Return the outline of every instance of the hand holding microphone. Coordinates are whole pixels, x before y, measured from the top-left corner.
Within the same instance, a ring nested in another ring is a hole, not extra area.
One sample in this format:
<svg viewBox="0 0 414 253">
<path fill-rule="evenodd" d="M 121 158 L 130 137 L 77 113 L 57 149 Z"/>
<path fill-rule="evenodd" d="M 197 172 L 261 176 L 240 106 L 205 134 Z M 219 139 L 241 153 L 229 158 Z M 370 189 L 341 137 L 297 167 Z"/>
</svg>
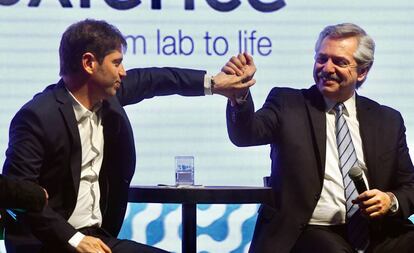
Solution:
<svg viewBox="0 0 414 253">
<path fill-rule="evenodd" d="M 354 183 L 358 193 L 361 194 L 367 190 L 367 188 L 363 178 L 363 172 L 361 168 L 359 167 L 352 167 L 349 171 L 349 176 Z"/>
<path fill-rule="evenodd" d="M 363 173 L 362 169 L 358 166 L 349 169 L 349 175 L 355 186 L 359 195 L 353 202 L 354 204 L 358 204 L 363 214 L 364 214 L 371 218 L 379 218 L 385 216 L 389 211 L 392 206 L 392 200 L 390 195 L 377 189 L 368 190 L 363 177 Z"/>
</svg>

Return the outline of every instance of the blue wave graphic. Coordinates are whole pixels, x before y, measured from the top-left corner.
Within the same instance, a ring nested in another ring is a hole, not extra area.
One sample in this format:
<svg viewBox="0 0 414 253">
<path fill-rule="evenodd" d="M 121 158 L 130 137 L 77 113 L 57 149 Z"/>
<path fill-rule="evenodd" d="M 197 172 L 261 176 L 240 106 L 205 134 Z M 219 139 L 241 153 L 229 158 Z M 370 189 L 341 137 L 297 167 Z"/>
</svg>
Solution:
<svg viewBox="0 0 414 253">
<path fill-rule="evenodd" d="M 252 237 L 257 216 L 257 209 L 259 205 L 243 205 L 239 204 L 221 205 L 202 204 L 197 206 L 197 248 L 199 253 L 209 253 L 218 252 L 223 253 L 227 252 L 232 253 L 240 253 L 244 252 L 250 243 Z M 152 204 L 134 203 L 129 203 L 128 210 L 119 237 L 123 239 L 132 239 L 133 234 L 145 233 L 145 241 L 138 242 L 154 246 L 161 245 L 163 249 L 173 251 L 179 251 L 182 236 L 181 221 L 178 222 L 177 226 L 166 224 L 168 217 L 181 218 L 181 205 L 177 204 L 166 204 L 154 206 L 148 206 Z M 141 215 L 138 221 L 134 221 L 134 217 L 147 210 L 150 210 L 154 217 L 144 220 L 146 216 Z M 167 229 L 173 229 L 171 230 L 167 239 Z M 158 211 L 154 214 L 154 209 Z M 142 226 L 138 225 L 142 222 Z"/>
<path fill-rule="evenodd" d="M 157 219 L 149 223 L 147 227 L 146 232 L 148 240 L 147 240 L 146 244 L 153 245 L 163 240 L 165 232 L 164 230 L 165 226 L 164 225 L 165 216 L 179 208 L 181 206 L 178 204 L 164 204 L 163 206 L 162 204 L 162 209 L 161 216 Z"/>
</svg>

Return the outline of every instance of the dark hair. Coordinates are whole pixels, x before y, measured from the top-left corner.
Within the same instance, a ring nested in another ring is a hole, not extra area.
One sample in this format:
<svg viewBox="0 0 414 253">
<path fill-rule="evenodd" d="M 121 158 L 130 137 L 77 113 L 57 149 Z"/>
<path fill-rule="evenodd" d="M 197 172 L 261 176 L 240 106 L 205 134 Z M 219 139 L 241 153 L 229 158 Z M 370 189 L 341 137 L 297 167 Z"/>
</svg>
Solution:
<svg viewBox="0 0 414 253">
<path fill-rule="evenodd" d="M 103 62 L 104 57 L 114 50 L 121 48 L 123 51 L 126 47 L 127 43 L 120 31 L 114 26 L 102 20 L 88 19 L 75 23 L 68 27 L 62 36 L 59 49 L 60 63 L 60 76 L 79 72 L 81 68 L 81 59 L 83 54 L 87 52 L 92 52 L 100 64 Z"/>
</svg>

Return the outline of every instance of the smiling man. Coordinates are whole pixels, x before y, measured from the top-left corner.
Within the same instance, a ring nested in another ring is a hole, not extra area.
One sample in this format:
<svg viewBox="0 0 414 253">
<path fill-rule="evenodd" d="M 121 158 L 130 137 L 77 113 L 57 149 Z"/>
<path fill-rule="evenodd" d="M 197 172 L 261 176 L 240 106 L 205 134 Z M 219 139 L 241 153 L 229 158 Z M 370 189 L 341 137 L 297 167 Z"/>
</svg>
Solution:
<svg viewBox="0 0 414 253">
<path fill-rule="evenodd" d="M 21 180 L 36 182 L 50 193 L 48 203 L 42 212 L 30 212 L 18 215 L 18 222 L 8 222 L 6 229 L 6 246 L 9 252 L 35 253 L 40 251 L 45 253 L 84 252 L 93 253 L 166 252 L 159 249 L 127 240 L 120 240 L 116 238 L 120 230 L 126 210 L 129 185 L 135 170 L 135 150 L 132 129 L 123 106 L 137 103 L 148 98 L 173 94 L 188 96 L 198 96 L 215 93 L 234 99 L 234 95 L 254 84 L 254 80 L 245 81 L 247 76 L 242 77 L 220 73 L 213 77 L 206 75 L 205 71 L 173 68 L 153 68 L 125 70 L 122 63 L 126 42 L 121 33 L 113 26 L 104 21 L 84 20 L 70 26 L 63 34 L 60 45 L 60 70 L 61 80 L 49 86 L 22 107 L 11 121 L 9 145 L 3 170 L 8 176 Z"/>
<path fill-rule="evenodd" d="M 321 252 L 326 253 L 351 252 L 411 252 L 414 245 L 414 234 L 407 219 L 414 211 L 414 169 L 407 147 L 403 120 L 399 112 L 357 94 L 356 90 L 366 79 L 374 60 L 375 44 L 371 37 L 357 25 L 346 23 L 326 27 L 320 34 L 315 46 L 314 85 L 308 89 L 273 88 L 262 108 L 255 112 L 250 93 L 244 93 L 236 103 L 229 103 L 227 107 L 227 120 L 229 136 L 233 143 L 239 146 L 246 146 L 270 144 L 272 163 L 270 185 L 273 189 L 275 206 L 264 206 L 260 209 L 250 251 L 256 253 L 306 253 Z M 229 61 L 223 68 L 226 73 L 253 76 L 256 68 L 250 55 L 240 54 Z M 368 189 L 358 193 L 348 173 L 354 167 L 362 171 L 362 179 Z"/>
</svg>

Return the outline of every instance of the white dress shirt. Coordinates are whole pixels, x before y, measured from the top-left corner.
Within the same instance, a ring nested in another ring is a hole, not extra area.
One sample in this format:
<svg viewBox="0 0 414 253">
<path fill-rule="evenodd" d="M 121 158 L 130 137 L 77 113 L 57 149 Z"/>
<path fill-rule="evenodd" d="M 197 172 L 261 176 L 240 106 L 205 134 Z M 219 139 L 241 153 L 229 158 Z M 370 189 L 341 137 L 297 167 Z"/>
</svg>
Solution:
<svg viewBox="0 0 414 253">
<path fill-rule="evenodd" d="M 102 163 L 104 146 L 103 129 L 100 113 L 100 105 L 95 106 L 91 111 L 86 108 L 69 92 L 72 97 L 74 111 L 79 132 L 82 151 L 81 162 L 81 171 L 80 182 L 76 205 L 74 210 L 68 221 L 73 227 L 77 229 L 85 227 L 97 226 L 101 226 L 102 222 L 102 216 L 99 204 L 100 200 L 99 175 Z M 83 238 L 85 236 L 78 231 L 69 241 L 72 246 L 76 247 Z"/>
<path fill-rule="evenodd" d="M 336 103 L 325 98 L 326 110 L 326 152 L 325 171 L 322 191 L 320 198 L 309 222 L 309 224 L 318 225 L 331 225 L 344 224 L 346 220 L 346 201 L 344 191 L 345 193 L 343 182 L 342 175 L 340 170 L 335 130 L 335 112 L 333 109 Z M 355 92 L 352 97 L 343 103 L 345 105 L 344 116 L 350 131 L 352 141 L 355 148 L 358 161 L 359 162 L 364 173 L 363 177 L 367 187 L 369 187 L 366 176 L 367 174 L 362 146 L 362 142 L 359 129 L 359 123 L 357 118 Z"/>
</svg>

